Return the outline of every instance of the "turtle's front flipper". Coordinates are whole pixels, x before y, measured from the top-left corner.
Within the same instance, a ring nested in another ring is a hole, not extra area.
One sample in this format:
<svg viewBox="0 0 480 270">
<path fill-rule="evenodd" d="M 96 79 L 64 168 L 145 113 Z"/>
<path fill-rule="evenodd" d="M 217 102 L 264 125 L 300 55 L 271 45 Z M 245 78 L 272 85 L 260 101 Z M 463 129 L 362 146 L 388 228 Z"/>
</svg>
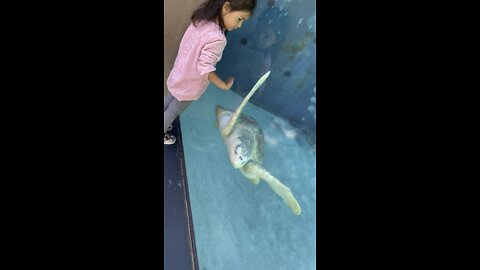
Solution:
<svg viewBox="0 0 480 270">
<path fill-rule="evenodd" d="M 245 172 L 245 167 L 242 167 L 238 169 L 240 170 L 240 171 L 252 184 L 257 185 L 259 182 L 260 181 L 260 177 L 258 175 L 250 173 L 246 171 Z"/>
<path fill-rule="evenodd" d="M 262 84 L 263 84 L 270 74 L 270 71 L 269 71 L 261 77 L 250 91 L 248 95 L 244 98 L 242 102 L 233 114 L 231 118 L 227 124 L 226 124 L 225 128 L 221 130 L 222 135 L 225 136 L 229 135 L 233 128 L 237 120 L 237 119 L 240 115 L 243 108 L 247 103 L 251 97 Z"/>
<path fill-rule="evenodd" d="M 254 161 L 249 161 L 242 167 L 246 172 L 257 175 L 267 183 L 275 193 L 279 195 L 295 214 L 298 215 L 301 213 L 301 208 L 297 201 L 291 192 L 290 189 L 283 184 L 262 167 L 260 164 Z"/>
</svg>

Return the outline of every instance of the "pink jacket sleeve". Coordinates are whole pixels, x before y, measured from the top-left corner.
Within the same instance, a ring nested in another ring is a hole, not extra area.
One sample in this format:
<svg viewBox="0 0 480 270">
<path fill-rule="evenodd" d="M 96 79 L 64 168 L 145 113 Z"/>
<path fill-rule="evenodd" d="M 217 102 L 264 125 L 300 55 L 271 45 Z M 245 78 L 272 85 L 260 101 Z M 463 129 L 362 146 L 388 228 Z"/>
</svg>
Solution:
<svg viewBox="0 0 480 270">
<path fill-rule="evenodd" d="M 226 40 L 213 40 L 213 41 L 206 43 L 202 49 L 200 54 L 198 63 L 197 68 L 202 76 L 216 70 L 216 66 L 217 62 L 221 59 L 223 51 L 226 45 Z"/>
</svg>

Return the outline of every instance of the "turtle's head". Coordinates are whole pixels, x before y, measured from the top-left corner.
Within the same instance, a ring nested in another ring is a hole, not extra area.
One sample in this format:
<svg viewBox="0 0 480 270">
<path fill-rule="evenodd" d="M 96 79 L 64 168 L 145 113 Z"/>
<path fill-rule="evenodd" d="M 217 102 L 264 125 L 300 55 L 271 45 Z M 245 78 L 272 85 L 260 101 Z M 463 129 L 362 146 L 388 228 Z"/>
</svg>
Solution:
<svg viewBox="0 0 480 270">
<path fill-rule="evenodd" d="M 245 145 L 240 142 L 239 143 L 235 143 L 233 147 L 231 149 L 230 147 L 229 156 L 232 166 L 236 169 L 243 167 L 248 161 L 249 159 L 249 152 Z"/>
<path fill-rule="evenodd" d="M 232 166 L 236 169 L 243 167 L 251 158 L 252 156 L 251 149 L 252 149 L 251 145 L 251 141 L 248 138 L 244 137 L 237 137 L 229 142 L 231 146 L 230 148 L 229 146 L 229 156 Z"/>
</svg>

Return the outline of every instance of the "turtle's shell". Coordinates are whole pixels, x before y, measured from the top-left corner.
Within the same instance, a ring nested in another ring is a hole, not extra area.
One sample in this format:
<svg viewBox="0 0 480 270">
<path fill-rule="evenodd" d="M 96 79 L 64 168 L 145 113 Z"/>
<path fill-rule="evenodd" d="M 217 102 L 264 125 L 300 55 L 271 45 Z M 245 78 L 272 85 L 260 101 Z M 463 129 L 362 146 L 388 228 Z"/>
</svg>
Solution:
<svg viewBox="0 0 480 270">
<path fill-rule="evenodd" d="M 247 146 L 249 155 L 247 157 L 248 160 L 253 160 L 261 164 L 263 160 L 264 150 L 264 139 L 263 134 L 261 129 L 257 123 L 254 119 L 245 115 L 241 115 L 237 120 L 234 128 L 235 132 L 235 136 L 240 136 L 242 141 Z"/>
</svg>

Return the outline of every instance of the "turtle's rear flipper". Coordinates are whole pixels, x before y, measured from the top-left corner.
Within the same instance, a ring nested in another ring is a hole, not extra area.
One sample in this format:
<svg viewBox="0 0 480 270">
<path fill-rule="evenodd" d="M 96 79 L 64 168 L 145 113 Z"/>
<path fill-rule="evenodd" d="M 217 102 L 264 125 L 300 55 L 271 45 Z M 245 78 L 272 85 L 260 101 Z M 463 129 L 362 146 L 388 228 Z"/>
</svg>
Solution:
<svg viewBox="0 0 480 270">
<path fill-rule="evenodd" d="M 253 161 L 249 161 L 243 167 L 246 172 L 257 175 L 266 182 L 275 193 L 281 197 L 284 201 L 297 216 L 301 213 L 301 208 L 297 201 L 293 195 L 288 187 L 283 184 L 262 167 L 259 163 Z"/>
</svg>

